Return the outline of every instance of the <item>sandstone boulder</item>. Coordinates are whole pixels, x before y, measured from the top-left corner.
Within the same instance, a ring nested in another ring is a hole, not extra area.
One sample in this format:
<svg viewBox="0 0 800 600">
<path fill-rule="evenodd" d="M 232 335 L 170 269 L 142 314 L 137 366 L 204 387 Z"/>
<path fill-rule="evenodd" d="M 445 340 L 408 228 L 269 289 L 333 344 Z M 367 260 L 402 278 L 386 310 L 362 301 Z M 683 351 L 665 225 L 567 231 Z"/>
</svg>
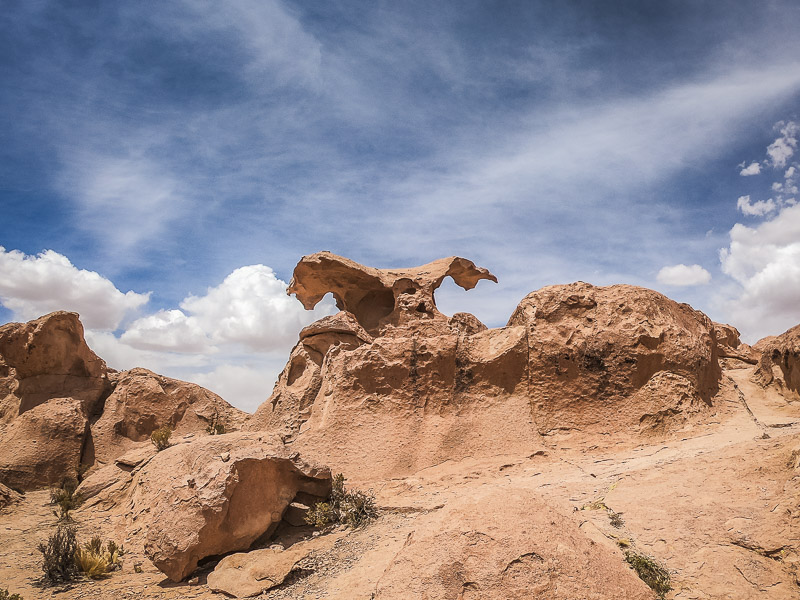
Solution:
<svg viewBox="0 0 800 600">
<path fill-rule="evenodd" d="M 573 284 L 547 287 L 527 295 L 509 319 L 509 325 L 526 327 L 529 349 L 528 388 L 539 431 L 546 435 L 568 431 L 592 432 L 608 434 L 625 430 L 652 432 L 654 425 L 662 429 L 680 428 L 691 414 L 710 406 L 719 386 L 721 372 L 713 321 L 685 304 L 679 304 L 652 290 L 626 285 L 597 287 L 579 281 Z M 634 395 L 645 387 L 662 392 L 658 396 L 646 393 Z"/>
<path fill-rule="evenodd" d="M 84 340 L 83 328 L 77 313 L 61 312 L 52 313 L 27 323 L 11 323 L 0 326 L 0 424 L 9 422 L 18 416 L 54 398 L 73 398 L 81 402 L 83 412 L 89 415 L 98 414 L 102 407 L 102 402 L 110 390 L 110 383 L 107 376 L 108 370 L 104 362 L 91 351 Z"/>
<path fill-rule="evenodd" d="M 177 445 L 160 452 L 137 472 L 131 485 L 129 535 L 143 535 L 145 553 L 155 566 L 174 581 L 180 581 L 190 574 L 204 557 L 248 549 L 258 538 L 268 535 L 280 521 L 285 509 L 300 491 L 324 497 L 330 493 L 331 478 L 329 469 L 308 464 L 285 448 L 280 441 L 263 434 L 243 432 L 199 438 L 191 442 Z"/>
<path fill-rule="evenodd" d="M 0 510 L 10 505 L 18 502 L 22 499 L 22 495 L 14 490 L 0 483 Z"/>
<path fill-rule="evenodd" d="M 754 347 L 760 354 L 758 368 L 753 377 L 764 386 L 775 382 L 781 387 L 785 388 L 787 394 L 793 399 L 800 397 L 800 324 L 777 336 L 771 336 L 759 341 Z"/>
<path fill-rule="evenodd" d="M 81 460 L 82 450 L 88 438 L 89 423 L 81 401 L 73 398 L 61 398 L 48 401 L 25 412 L 5 427 L 0 444 L 0 481 L 15 488 L 27 490 L 43 486 L 59 484 L 66 476 L 75 477 Z"/>
<path fill-rule="evenodd" d="M 218 425 L 228 432 L 239 430 L 247 414 L 234 408 L 213 392 L 194 384 L 162 376 L 141 367 L 115 374 L 113 391 L 105 401 L 102 416 L 91 426 L 93 455 L 87 461 L 91 463 L 107 464 L 135 446 L 137 442 L 147 441 L 154 430 L 164 425 L 172 427 L 175 437 L 194 432 L 204 434 L 211 425 Z"/>
<path fill-rule="evenodd" d="M 506 327 L 488 329 L 474 316 L 461 312 L 448 319 L 437 310 L 433 294 L 447 274 L 455 277 L 466 290 L 493 275 L 464 259 L 444 259 L 416 269 L 379 271 L 327 253 L 302 258 L 289 289 L 309 309 L 328 292 L 333 292 L 342 311 L 306 327 L 268 401 L 260 407 L 247 427 L 278 433 L 308 456 L 343 471 L 358 467 L 359 475 L 366 478 L 409 473 L 442 461 L 481 455 L 535 451 L 547 436 L 631 434 L 666 435 L 709 412 L 721 378 L 720 355 L 750 360 L 749 347 L 740 343 L 736 329 L 715 323 L 701 313 L 653 291 L 631 286 L 597 287 L 584 283 L 548 287 L 528 295 L 515 310 Z M 360 457 L 370 455 L 368 466 Z"/>
<path fill-rule="evenodd" d="M 572 600 L 578 598 L 589 600 L 651 600 L 654 596 L 650 590 L 623 561 L 621 553 L 608 550 L 593 542 L 581 531 L 572 517 L 561 514 L 535 493 L 526 490 L 494 489 L 449 502 L 443 510 L 419 519 L 419 524 L 379 580 L 374 596 L 376 600 L 419 598 L 430 600 L 462 599 L 501 600 L 520 598 L 555 600 Z"/>
</svg>

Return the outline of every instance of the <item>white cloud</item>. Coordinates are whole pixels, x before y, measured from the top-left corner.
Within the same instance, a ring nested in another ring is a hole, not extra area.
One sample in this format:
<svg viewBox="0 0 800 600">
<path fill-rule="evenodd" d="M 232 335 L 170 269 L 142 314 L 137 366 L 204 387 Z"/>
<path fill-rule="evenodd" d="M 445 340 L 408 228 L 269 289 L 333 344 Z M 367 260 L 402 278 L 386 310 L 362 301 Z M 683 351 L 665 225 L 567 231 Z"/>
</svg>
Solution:
<svg viewBox="0 0 800 600">
<path fill-rule="evenodd" d="M 13 312 L 15 319 L 27 321 L 57 310 L 78 311 L 85 327 L 101 330 L 115 330 L 125 318 L 148 302 L 150 293 L 142 294 L 131 291 L 124 293 L 117 289 L 112 282 L 95 272 L 79 269 L 73 265 L 67 257 L 51 250 L 47 250 L 35 256 L 29 256 L 17 250 L 7 251 L 0 246 L 0 303 Z"/>
<path fill-rule="evenodd" d="M 156 313 L 137 320 L 131 323 L 120 339 L 123 343 L 141 350 L 157 350 L 188 353 L 216 352 L 209 339 L 196 319 L 186 316 L 181 310 L 161 310 Z"/>
<path fill-rule="evenodd" d="M 283 367 L 287 357 L 283 357 L 277 361 L 269 361 L 260 366 L 233 364 L 221 364 L 208 373 L 198 373 L 190 374 L 187 378 L 227 399 L 235 399 L 237 408 L 253 413 L 269 396 L 277 379 L 277 375 Z"/>
<path fill-rule="evenodd" d="M 70 149 L 70 156 L 64 160 L 66 167 L 60 175 L 59 184 L 64 193 L 73 200 L 77 209 L 77 226 L 92 234 L 102 242 L 106 253 L 129 259 L 131 254 L 140 254 L 146 242 L 162 234 L 168 224 L 182 215 L 187 202 L 183 193 L 183 186 L 164 166 L 146 158 L 133 155 L 121 158 L 109 157 L 103 154 L 75 153 Z"/>
<path fill-rule="evenodd" d="M 785 179 L 789 179 L 793 177 L 796 171 L 796 167 L 794 165 L 792 166 L 791 166 L 785 171 L 784 176 Z"/>
<path fill-rule="evenodd" d="M 773 218 L 754 228 L 737 223 L 730 231 L 730 246 L 719 251 L 723 271 L 741 285 L 741 291 L 737 298 L 729 302 L 727 309 L 739 329 L 752 340 L 757 336 L 780 333 L 800 322 L 800 205 L 785 207 Z"/>
<path fill-rule="evenodd" d="M 797 146 L 797 140 L 796 136 L 799 129 L 797 123 L 790 121 L 787 123 L 779 123 L 781 135 L 767 148 L 767 153 L 773 166 L 777 168 L 781 168 L 785 166 L 788 160 L 793 154 Z"/>
<path fill-rule="evenodd" d="M 269 351 L 278 348 L 290 348 L 297 340 L 297 334 L 301 328 L 324 315 L 333 313 L 330 302 L 323 302 L 313 311 L 306 311 L 296 299 L 286 294 L 287 284 L 276 277 L 272 269 L 264 265 L 252 265 L 235 269 L 219 286 L 210 288 L 204 296 L 186 298 L 180 306 L 192 316 L 213 342 L 241 344 L 253 351 Z"/>
<path fill-rule="evenodd" d="M 751 216 L 763 216 L 774 211 L 776 208 L 776 204 L 772 198 L 765 201 L 756 201 L 755 203 L 751 203 L 749 194 L 738 198 L 737 203 L 737 207 L 743 214 Z"/>
<path fill-rule="evenodd" d="M 678 286 L 689 286 L 704 285 L 710 282 L 711 278 L 711 274 L 701 266 L 696 264 L 688 266 L 684 264 L 678 264 L 673 266 L 665 266 L 657 273 L 657 281 L 665 285 Z"/>
<path fill-rule="evenodd" d="M 761 167 L 758 162 L 754 161 L 748 166 L 744 168 L 740 171 L 740 175 L 745 176 L 749 176 L 756 175 L 760 173 Z"/>
</svg>

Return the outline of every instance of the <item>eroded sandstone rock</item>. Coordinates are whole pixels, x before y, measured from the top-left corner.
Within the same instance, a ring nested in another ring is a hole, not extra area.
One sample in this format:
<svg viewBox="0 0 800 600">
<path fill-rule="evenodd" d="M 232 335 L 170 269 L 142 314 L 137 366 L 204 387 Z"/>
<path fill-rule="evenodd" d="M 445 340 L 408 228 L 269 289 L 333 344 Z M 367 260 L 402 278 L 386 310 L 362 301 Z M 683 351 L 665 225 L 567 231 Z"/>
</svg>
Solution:
<svg viewBox="0 0 800 600">
<path fill-rule="evenodd" d="M 102 410 L 102 402 L 110 390 L 106 364 L 86 345 L 82 325 L 76 313 L 59 311 L 26 323 L 11 323 L 0 326 L 0 423 L 7 423 L 18 416 L 54 398 L 73 398 L 81 402 L 83 412 L 92 415 Z"/>
<path fill-rule="evenodd" d="M 141 367 L 117 374 L 114 379 L 114 389 L 105 402 L 102 415 L 92 426 L 91 431 L 93 456 L 87 458 L 87 462 L 105 464 L 109 463 L 139 442 L 147 441 L 154 430 L 165 425 L 171 426 L 176 437 L 193 432 L 204 433 L 211 424 L 221 425 L 228 432 L 239 430 L 247 415 L 229 404 L 212 392 L 195 384 L 162 376 Z"/>
<path fill-rule="evenodd" d="M 208 436 L 174 446 L 157 454 L 135 474 L 131 487 L 131 510 L 128 518 L 130 535 L 144 535 L 145 555 L 173 581 L 180 581 L 190 574 L 203 557 L 248 549 L 255 540 L 271 531 L 280 521 L 284 511 L 299 491 L 325 497 L 330 493 L 331 477 L 329 469 L 306 463 L 275 439 L 264 434 L 241 432 L 216 436 Z"/>
<path fill-rule="evenodd" d="M 576 598 L 591 600 L 651 600 L 653 593 L 618 556 L 591 541 L 571 518 L 560 513 L 532 491 L 508 489 L 473 494 L 448 503 L 443 510 L 424 517 L 379 580 L 374 596 L 376 600 L 419 598 L 434 600 L 478 598 L 485 600 L 505 600 L 511 598 L 546 598 L 550 600 L 572 600 Z"/>
<path fill-rule="evenodd" d="M 794 399 L 800 398 L 800 324 L 777 336 L 770 336 L 759 341 L 754 347 L 756 351 L 760 352 L 760 358 L 754 378 L 763 385 L 768 385 L 776 381 L 780 388 L 784 388 L 789 396 Z"/>
<path fill-rule="evenodd" d="M 714 323 L 701 313 L 653 291 L 631 286 L 596 287 L 585 283 L 551 286 L 530 294 L 517 307 L 506 327 L 488 329 L 474 316 L 461 312 L 448 319 L 436 310 L 433 293 L 446 275 L 455 273 L 467 290 L 483 278 L 495 280 L 488 272 L 463 259 L 444 259 L 416 269 L 387 271 L 368 268 L 325 252 L 300 260 L 290 290 L 309 308 L 332 290 L 342 311 L 306 327 L 270 398 L 259 409 L 247 427 L 275 432 L 307 453 L 341 471 L 356 466 L 363 477 L 407 473 L 439 462 L 492 453 L 533 451 L 550 435 L 619 434 L 667 435 L 711 410 L 721 375 L 720 355 L 749 360 L 749 347 L 740 343 L 735 328 Z"/>
</svg>

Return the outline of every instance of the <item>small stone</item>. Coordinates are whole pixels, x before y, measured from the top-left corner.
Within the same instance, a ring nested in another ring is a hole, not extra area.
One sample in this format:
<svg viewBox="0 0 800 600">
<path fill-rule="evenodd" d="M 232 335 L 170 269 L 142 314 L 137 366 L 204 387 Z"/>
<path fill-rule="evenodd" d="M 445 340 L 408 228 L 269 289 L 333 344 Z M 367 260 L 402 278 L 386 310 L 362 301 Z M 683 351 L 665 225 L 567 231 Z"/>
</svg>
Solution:
<svg viewBox="0 0 800 600">
<path fill-rule="evenodd" d="M 230 459 L 230 453 L 226 451 L 221 454 L 221 460 L 224 462 L 228 462 Z"/>
</svg>

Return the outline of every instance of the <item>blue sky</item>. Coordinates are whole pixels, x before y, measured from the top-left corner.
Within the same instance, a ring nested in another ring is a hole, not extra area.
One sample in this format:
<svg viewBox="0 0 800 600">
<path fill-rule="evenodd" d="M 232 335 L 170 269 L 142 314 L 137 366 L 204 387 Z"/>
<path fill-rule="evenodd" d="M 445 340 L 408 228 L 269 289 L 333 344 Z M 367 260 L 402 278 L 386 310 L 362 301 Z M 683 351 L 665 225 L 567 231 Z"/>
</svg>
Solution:
<svg viewBox="0 0 800 600">
<path fill-rule="evenodd" d="M 91 345 L 115 368 L 142 366 L 204 384 L 238 405 L 252 410 L 267 395 L 302 324 L 332 310 L 328 303 L 311 315 L 281 293 L 299 256 L 325 249 L 377 267 L 412 266 L 455 253 L 496 273 L 500 284 L 483 283 L 467 294 L 446 283 L 437 297 L 444 313 L 467 309 L 492 326 L 502 325 L 525 294 L 544 285 L 582 280 L 597 284 L 630 283 L 651 287 L 738 327 L 750 342 L 800 323 L 800 208 L 795 205 L 800 87 L 800 4 L 794 1 L 526 2 L 285 2 L 256 0 L 148 2 L 6 1 L 0 20 L 0 203 L 0 322 L 27 319 L 59 307 L 81 312 Z"/>
</svg>

